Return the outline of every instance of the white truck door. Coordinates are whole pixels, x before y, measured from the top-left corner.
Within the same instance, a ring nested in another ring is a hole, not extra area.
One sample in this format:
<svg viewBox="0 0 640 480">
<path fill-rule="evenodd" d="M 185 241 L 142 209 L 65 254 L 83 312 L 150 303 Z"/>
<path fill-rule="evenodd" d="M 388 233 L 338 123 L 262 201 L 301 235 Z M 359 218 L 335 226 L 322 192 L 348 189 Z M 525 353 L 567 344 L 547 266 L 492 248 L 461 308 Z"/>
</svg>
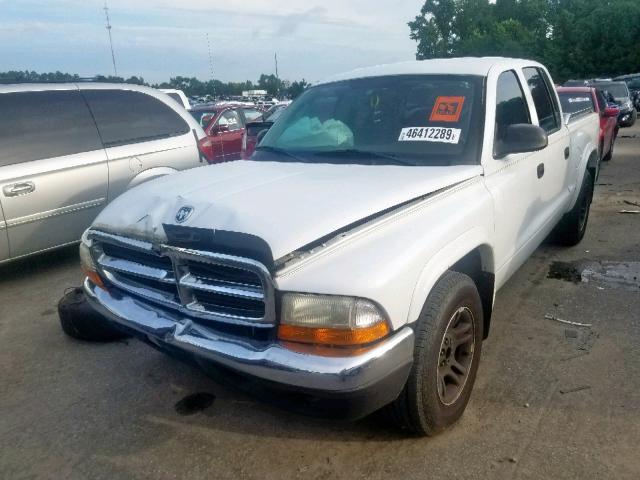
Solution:
<svg viewBox="0 0 640 480">
<path fill-rule="evenodd" d="M 523 81 L 513 69 L 490 75 L 487 85 L 494 85 L 495 90 L 487 92 L 487 124 L 483 157 L 483 164 L 485 172 L 485 183 L 494 200 L 495 216 L 495 230 L 496 286 L 500 287 L 531 253 L 531 239 L 535 232 L 535 220 L 539 215 L 540 207 L 537 169 L 542 157 L 539 152 L 510 154 L 498 159 L 492 154 L 495 144 L 503 138 L 506 128 L 513 124 L 532 123 L 531 116 L 523 87 Z M 492 99 L 495 103 L 495 120 L 492 115 L 493 110 Z M 496 126 L 493 130 L 489 127 L 492 123 Z"/>
<path fill-rule="evenodd" d="M 565 188 L 567 176 L 569 172 L 570 144 L 569 131 L 563 124 L 556 92 L 546 72 L 541 67 L 524 67 L 523 72 L 533 104 L 532 112 L 539 126 L 545 130 L 548 136 L 548 146 L 540 156 L 539 181 L 540 219 L 536 222 L 541 230 L 540 235 L 544 238 L 550 228 L 554 226 L 564 212 L 569 195 L 569 191 Z"/>
</svg>

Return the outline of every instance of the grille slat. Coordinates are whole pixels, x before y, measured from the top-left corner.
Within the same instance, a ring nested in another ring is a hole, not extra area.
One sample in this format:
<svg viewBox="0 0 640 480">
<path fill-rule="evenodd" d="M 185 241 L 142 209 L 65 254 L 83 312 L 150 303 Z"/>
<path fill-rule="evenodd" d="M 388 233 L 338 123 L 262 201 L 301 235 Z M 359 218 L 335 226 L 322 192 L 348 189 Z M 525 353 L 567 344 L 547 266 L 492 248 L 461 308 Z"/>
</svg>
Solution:
<svg viewBox="0 0 640 480">
<path fill-rule="evenodd" d="M 120 288 L 140 297 L 180 311 L 197 320 L 219 321 L 259 326 L 273 326 L 275 316 L 274 289 L 270 275 L 265 267 L 254 260 L 209 252 L 189 250 L 165 245 L 155 246 L 144 242 L 92 231 L 90 237 L 94 243 L 92 251 L 102 272 L 106 278 Z"/>
</svg>

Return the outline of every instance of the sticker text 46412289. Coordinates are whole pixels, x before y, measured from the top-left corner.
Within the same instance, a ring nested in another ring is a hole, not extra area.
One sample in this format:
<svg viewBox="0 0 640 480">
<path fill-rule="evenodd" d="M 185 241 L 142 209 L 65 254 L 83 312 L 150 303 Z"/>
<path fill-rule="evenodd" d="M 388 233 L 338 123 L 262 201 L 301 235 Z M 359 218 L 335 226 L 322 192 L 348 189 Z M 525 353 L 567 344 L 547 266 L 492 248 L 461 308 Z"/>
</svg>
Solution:
<svg viewBox="0 0 640 480">
<path fill-rule="evenodd" d="M 441 127 L 408 127 L 402 129 L 398 141 L 421 141 L 447 143 L 454 144 L 458 144 L 460 138 L 461 130 L 462 129 Z"/>
</svg>

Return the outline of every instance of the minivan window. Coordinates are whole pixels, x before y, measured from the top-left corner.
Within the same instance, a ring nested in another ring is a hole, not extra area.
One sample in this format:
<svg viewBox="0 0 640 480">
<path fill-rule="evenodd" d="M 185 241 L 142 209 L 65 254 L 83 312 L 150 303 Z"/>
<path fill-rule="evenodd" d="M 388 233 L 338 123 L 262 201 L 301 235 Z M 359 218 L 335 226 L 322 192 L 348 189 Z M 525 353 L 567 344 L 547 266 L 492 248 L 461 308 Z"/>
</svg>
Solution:
<svg viewBox="0 0 640 480">
<path fill-rule="evenodd" d="M 59 90 L 55 91 L 20 92 L 0 94 L 0 144 L 0 166 L 74 154 L 103 149 L 93 120 L 85 102 L 77 90 Z"/>
<path fill-rule="evenodd" d="M 541 69 L 533 67 L 527 67 L 522 70 L 527 81 L 538 117 L 539 126 L 544 129 L 547 133 L 551 133 L 559 129 L 561 125 L 559 111 L 555 100 L 555 96 L 551 94 L 551 86 L 544 73 Z"/>
<path fill-rule="evenodd" d="M 124 90 L 83 90 L 83 94 L 87 100 L 95 119 L 105 147 L 110 147 L 171 137 L 188 133 L 190 129 L 187 123 L 170 107 L 154 97 L 140 92 Z"/>
<path fill-rule="evenodd" d="M 499 77 L 497 82 L 496 101 L 496 109 L 495 130 L 494 145 L 503 140 L 508 126 L 516 124 L 530 124 L 531 122 L 526 100 L 519 81 L 514 71 L 510 70 L 502 73 Z"/>
</svg>

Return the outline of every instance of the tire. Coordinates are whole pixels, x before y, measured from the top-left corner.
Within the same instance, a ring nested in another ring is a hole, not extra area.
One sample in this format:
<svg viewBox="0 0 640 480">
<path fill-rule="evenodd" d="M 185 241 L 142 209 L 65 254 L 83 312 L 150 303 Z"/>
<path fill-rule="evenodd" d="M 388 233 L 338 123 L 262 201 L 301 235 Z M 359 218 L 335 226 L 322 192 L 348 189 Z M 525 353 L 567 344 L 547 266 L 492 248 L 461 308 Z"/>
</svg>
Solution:
<svg viewBox="0 0 640 480">
<path fill-rule="evenodd" d="M 65 294 L 58 304 L 58 310 L 60 322 L 63 331 L 69 336 L 73 338 L 85 341 L 98 342 L 109 342 L 123 339 L 129 336 L 114 327 L 106 320 L 89 306 L 81 288 L 75 288 Z"/>
<path fill-rule="evenodd" d="M 586 170 L 584 175 L 582 185 L 575 205 L 572 210 L 563 217 L 556 228 L 555 238 L 558 243 L 565 246 L 576 246 L 582 239 L 586 231 L 593 193 L 593 182 L 590 170 Z"/>
<path fill-rule="evenodd" d="M 428 297 L 415 327 L 416 342 L 414 352 L 414 363 L 405 387 L 397 399 L 387 407 L 388 413 L 394 423 L 401 428 L 419 435 L 432 436 L 445 430 L 459 419 L 467 406 L 475 380 L 481 354 L 483 334 L 483 312 L 481 300 L 475 284 L 468 276 L 458 272 L 448 271 L 433 288 Z M 470 343 L 451 347 L 450 340 L 456 337 L 455 330 L 459 330 L 458 334 L 470 339 Z M 457 384 L 452 381 L 452 374 L 458 375 L 462 370 L 457 365 L 466 366 L 466 376 L 459 375 Z"/>
<path fill-rule="evenodd" d="M 602 159 L 603 161 L 607 161 L 607 162 L 611 160 L 613 155 L 614 143 L 614 138 L 613 135 L 610 143 L 610 147 L 608 152 Z"/>
</svg>

